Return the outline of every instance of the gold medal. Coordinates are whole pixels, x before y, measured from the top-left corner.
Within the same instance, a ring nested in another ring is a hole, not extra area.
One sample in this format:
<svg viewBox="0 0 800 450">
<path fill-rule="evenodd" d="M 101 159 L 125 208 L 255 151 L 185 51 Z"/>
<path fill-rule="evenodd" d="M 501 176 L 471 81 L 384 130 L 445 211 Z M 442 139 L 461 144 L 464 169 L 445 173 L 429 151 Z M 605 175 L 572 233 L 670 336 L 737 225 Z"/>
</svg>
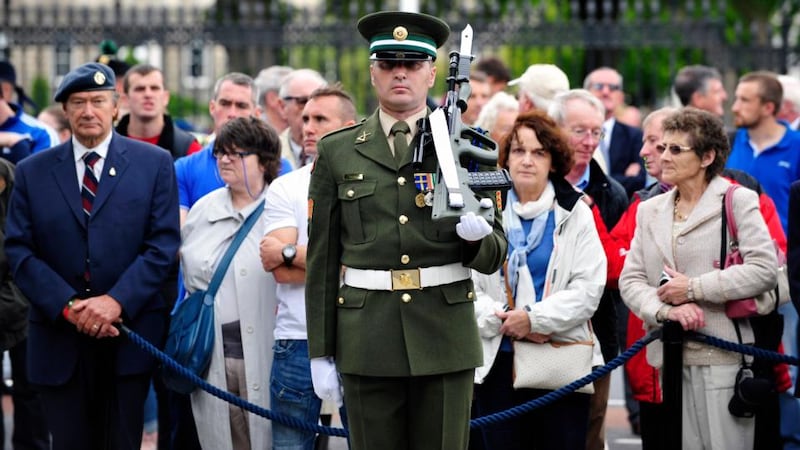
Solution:
<svg viewBox="0 0 800 450">
<path fill-rule="evenodd" d="M 426 205 L 425 199 L 425 195 L 422 193 L 418 193 L 415 197 L 415 203 L 418 208 L 424 208 Z"/>
</svg>

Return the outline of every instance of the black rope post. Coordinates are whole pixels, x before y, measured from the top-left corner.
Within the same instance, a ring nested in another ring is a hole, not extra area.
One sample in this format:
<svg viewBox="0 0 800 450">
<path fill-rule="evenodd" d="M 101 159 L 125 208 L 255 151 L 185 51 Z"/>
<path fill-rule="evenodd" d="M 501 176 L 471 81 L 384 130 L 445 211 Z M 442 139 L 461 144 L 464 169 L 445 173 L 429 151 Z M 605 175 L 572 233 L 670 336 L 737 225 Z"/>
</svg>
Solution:
<svg viewBox="0 0 800 450">
<path fill-rule="evenodd" d="M 673 450 L 680 450 L 682 446 L 682 377 L 684 330 L 679 322 L 668 321 L 664 322 L 662 338 L 663 350 L 662 382 L 663 402 L 665 426 L 664 431 L 665 448 Z"/>
</svg>

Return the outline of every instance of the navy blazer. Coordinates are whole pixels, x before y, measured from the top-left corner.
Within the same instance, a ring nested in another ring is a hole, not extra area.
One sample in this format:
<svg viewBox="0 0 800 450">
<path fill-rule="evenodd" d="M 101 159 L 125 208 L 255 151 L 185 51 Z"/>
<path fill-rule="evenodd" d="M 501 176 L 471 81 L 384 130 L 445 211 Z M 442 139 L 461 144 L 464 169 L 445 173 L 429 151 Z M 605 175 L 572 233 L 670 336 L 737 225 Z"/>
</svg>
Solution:
<svg viewBox="0 0 800 450">
<path fill-rule="evenodd" d="M 28 360 L 30 382 L 56 386 L 65 383 L 74 371 L 79 340 L 86 338 L 60 315 L 69 299 L 108 294 L 121 304 L 123 323 L 158 346 L 163 342 L 165 331 L 165 306 L 159 291 L 177 254 L 180 242 L 177 185 L 171 156 L 163 149 L 124 137 L 114 132 L 99 183 L 91 217 L 87 223 L 83 211 L 71 141 L 28 157 L 19 163 L 7 219 L 6 249 L 15 281 L 31 302 Z M 154 360 L 127 339 L 120 338 L 115 372 L 121 375 L 143 373 L 152 369 Z M 87 286 L 83 276 L 88 260 L 92 282 Z"/>
<path fill-rule="evenodd" d="M 643 189 L 646 181 L 646 172 L 643 161 L 639 155 L 640 150 L 642 146 L 643 133 L 640 129 L 623 124 L 615 119 L 609 146 L 609 153 L 610 161 L 607 161 L 607 167 L 610 175 L 624 187 L 629 199 L 636 190 Z M 638 162 L 642 168 L 637 176 L 630 177 L 624 175 L 627 168 L 632 162 Z"/>
</svg>

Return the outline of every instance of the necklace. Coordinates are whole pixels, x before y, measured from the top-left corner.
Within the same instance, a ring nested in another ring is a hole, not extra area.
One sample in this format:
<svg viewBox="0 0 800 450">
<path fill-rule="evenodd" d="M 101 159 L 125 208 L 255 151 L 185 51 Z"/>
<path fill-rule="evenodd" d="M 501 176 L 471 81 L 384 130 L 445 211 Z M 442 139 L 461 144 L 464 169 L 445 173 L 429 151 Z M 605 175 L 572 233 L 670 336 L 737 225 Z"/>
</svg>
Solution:
<svg viewBox="0 0 800 450">
<path fill-rule="evenodd" d="M 680 214 L 678 210 L 678 204 L 680 200 L 680 193 L 676 191 L 676 194 L 674 202 L 674 207 L 673 211 L 674 219 L 681 222 L 687 220 L 688 216 Z"/>
</svg>

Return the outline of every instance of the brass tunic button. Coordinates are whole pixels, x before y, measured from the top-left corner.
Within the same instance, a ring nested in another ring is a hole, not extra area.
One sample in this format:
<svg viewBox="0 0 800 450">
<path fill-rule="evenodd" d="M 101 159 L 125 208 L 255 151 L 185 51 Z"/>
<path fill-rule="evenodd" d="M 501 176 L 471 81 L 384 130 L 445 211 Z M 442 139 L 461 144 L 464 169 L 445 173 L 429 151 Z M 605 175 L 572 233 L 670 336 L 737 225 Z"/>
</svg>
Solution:
<svg viewBox="0 0 800 450">
<path fill-rule="evenodd" d="M 402 255 L 400 259 L 401 263 L 404 264 L 408 264 L 410 261 L 410 257 L 407 255 Z"/>
<path fill-rule="evenodd" d="M 470 290 L 467 294 L 467 298 L 471 300 L 474 298 L 474 293 L 471 291 Z"/>
<path fill-rule="evenodd" d="M 398 185 L 403 186 L 406 184 L 406 178 L 401 176 L 397 180 Z"/>
<path fill-rule="evenodd" d="M 343 297 L 339 297 L 338 299 L 338 303 L 341 305 L 345 303 L 345 299 Z"/>
<path fill-rule="evenodd" d="M 346 194 L 347 197 L 350 198 L 354 197 L 355 193 L 355 191 L 351 189 L 347 191 Z"/>
<path fill-rule="evenodd" d="M 406 215 L 402 215 L 398 217 L 400 218 L 398 219 L 400 224 L 405 225 L 409 220 L 407 216 Z"/>
<path fill-rule="evenodd" d="M 405 294 L 402 294 L 401 299 L 404 303 L 409 303 L 411 300 L 411 295 L 407 293 L 403 293 Z"/>
</svg>

